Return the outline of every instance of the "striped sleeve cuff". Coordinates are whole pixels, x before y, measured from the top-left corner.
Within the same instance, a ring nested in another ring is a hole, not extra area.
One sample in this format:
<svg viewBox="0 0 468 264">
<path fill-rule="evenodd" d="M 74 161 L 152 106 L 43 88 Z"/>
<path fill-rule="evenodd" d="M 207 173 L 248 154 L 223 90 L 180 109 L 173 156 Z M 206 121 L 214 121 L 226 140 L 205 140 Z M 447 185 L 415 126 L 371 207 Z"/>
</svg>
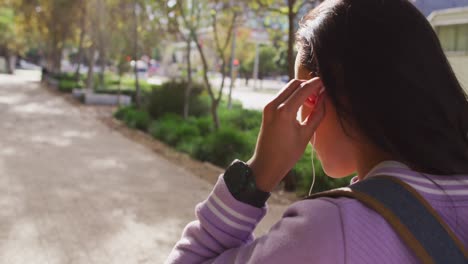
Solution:
<svg viewBox="0 0 468 264">
<path fill-rule="evenodd" d="M 234 198 L 228 189 L 224 181 L 223 175 L 220 175 L 214 188 L 207 199 L 196 207 L 196 213 L 202 224 L 208 229 L 212 230 L 211 234 L 217 236 L 213 232 L 217 233 L 220 232 L 237 239 L 245 240 L 250 237 L 257 224 L 258 224 L 265 215 L 267 211 L 267 204 L 262 208 L 258 208 L 248 204 L 239 201 Z"/>
</svg>

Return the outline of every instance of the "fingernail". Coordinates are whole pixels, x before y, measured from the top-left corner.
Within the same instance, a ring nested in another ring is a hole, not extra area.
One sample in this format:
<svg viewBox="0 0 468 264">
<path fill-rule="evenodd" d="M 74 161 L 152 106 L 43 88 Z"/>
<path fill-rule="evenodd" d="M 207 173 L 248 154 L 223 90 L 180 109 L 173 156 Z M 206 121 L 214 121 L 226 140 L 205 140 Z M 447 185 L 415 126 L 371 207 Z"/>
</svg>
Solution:
<svg viewBox="0 0 468 264">
<path fill-rule="evenodd" d="M 320 95 L 325 92 L 325 87 L 322 87 L 319 92 L 318 95 Z"/>
<path fill-rule="evenodd" d="M 303 88 L 310 83 L 307 81 L 304 82 L 303 81 L 300 85 L 301 88 Z"/>
</svg>

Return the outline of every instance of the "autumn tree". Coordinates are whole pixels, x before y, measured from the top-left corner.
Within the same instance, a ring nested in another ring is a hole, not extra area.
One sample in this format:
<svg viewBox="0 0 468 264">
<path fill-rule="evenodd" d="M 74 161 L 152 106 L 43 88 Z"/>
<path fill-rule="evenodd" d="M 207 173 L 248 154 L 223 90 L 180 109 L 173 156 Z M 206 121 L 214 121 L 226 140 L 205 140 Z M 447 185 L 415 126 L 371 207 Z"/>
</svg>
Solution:
<svg viewBox="0 0 468 264">
<path fill-rule="evenodd" d="M 166 14 L 167 16 L 166 31 L 175 35 L 176 39 L 180 39 L 186 43 L 186 56 L 187 86 L 185 87 L 184 98 L 183 116 L 185 120 L 189 117 L 190 105 L 190 97 L 193 85 L 192 70 L 192 43 L 196 41 L 193 37 L 192 31 L 197 32 L 200 26 L 201 20 L 201 5 L 197 4 L 195 0 L 188 0 L 186 5 L 181 3 L 167 6 Z M 188 21 L 190 23 L 184 23 L 184 21 Z"/>
<path fill-rule="evenodd" d="M 20 8 L 23 4 L 21 0 L 0 0 L 0 57 L 2 56 L 5 58 L 7 66 L 7 73 L 12 74 L 14 71 L 13 58 L 17 55 L 23 55 L 29 43 L 33 42 L 32 39 L 37 35 L 26 32 L 29 24 Z"/>
<path fill-rule="evenodd" d="M 67 42 L 71 40 L 74 36 L 73 33 L 79 21 L 79 12 L 75 12 L 79 9 L 80 1 L 54 0 L 21 0 L 19 4 L 21 11 L 28 20 L 31 30 L 36 30 L 41 38 L 41 40 L 44 44 L 44 52 L 49 70 L 57 73 L 61 71 L 61 64 L 63 51 Z"/>
<path fill-rule="evenodd" d="M 16 32 L 14 12 L 11 7 L 4 6 L 0 6 L 0 32 L 3 32 L 0 35 L 0 56 L 4 56 L 6 61 L 6 67 L 7 73 L 11 74 L 14 72 L 14 68 L 12 66 L 12 58 L 14 55 L 16 43 Z"/>
</svg>

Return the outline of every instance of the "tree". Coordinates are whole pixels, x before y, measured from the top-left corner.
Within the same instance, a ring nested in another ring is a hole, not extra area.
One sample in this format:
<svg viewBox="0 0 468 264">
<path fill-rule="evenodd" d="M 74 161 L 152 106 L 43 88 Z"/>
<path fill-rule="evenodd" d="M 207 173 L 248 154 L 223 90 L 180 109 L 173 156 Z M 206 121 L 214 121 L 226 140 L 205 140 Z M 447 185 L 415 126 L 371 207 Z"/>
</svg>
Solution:
<svg viewBox="0 0 468 264">
<path fill-rule="evenodd" d="M 227 73 L 227 61 L 230 56 L 227 52 L 235 23 L 240 11 L 238 8 L 229 1 L 215 0 L 208 6 L 211 10 L 210 12 L 211 28 L 213 35 L 216 53 L 220 61 L 220 69 L 222 76 L 221 84 L 217 92 L 213 89 L 208 76 L 208 71 L 209 67 L 203 47 L 200 40 L 200 36 L 198 30 L 190 22 L 185 14 L 185 10 L 182 2 L 178 3 L 180 13 L 182 14 L 184 25 L 189 31 L 190 35 L 195 42 L 198 51 L 202 61 L 203 71 L 203 79 L 211 101 L 211 112 L 213 121 L 216 129 L 219 129 L 220 125 L 218 114 L 218 108 L 221 100 L 225 82 L 225 78 Z M 219 30 L 220 24 L 228 25 L 225 30 Z M 200 4 L 196 8 L 204 9 Z"/>
<path fill-rule="evenodd" d="M 76 81 L 79 81 L 81 76 L 80 71 L 81 66 L 83 59 L 83 51 L 84 51 L 83 47 L 86 30 L 87 8 L 86 0 L 80 0 L 80 10 L 79 8 L 80 16 L 79 31 L 80 31 L 79 35 L 78 50 L 77 58 L 76 63 L 77 61 L 77 67 L 75 71 L 75 77 Z"/>
<path fill-rule="evenodd" d="M 0 1 L 0 56 L 4 56 L 8 65 L 7 70 L 10 74 L 14 72 L 14 59 L 17 55 L 22 56 L 26 54 L 29 48 L 33 48 L 37 51 L 40 47 L 38 39 L 39 36 L 35 30 L 31 30 L 30 25 L 31 25 L 30 20 L 24 10 L 31 11 L 33 6 L 23 3 L 23 0 L 10 0 L 8 1 Z"/>
<path fill-rule="evenodd" d="M 294 56 L 295 28 L 295 24 L 297 19 L 297 15 L 304 6 L 308 5 L 312 7 L 323 1 L 324 0 L 286 0 L 287 7 L 280 7 L 284 3 L 273 0 L 257 0 L 252 3 L 254 9 L 278 14 L 284 16 L 288 17 L 288 46 L 287 51 L 288 71 L 288 75 L 290 79 L 294 79 L 294 63 L 295 59 Z"/>
<path fill-rule="evenodd" d="M 14 12 L 12 8 L 0 7 L 0 32 L 3 32 L 0 35 L 0 56 L 4 55 L 6 62 L 7 73 L 13 74 L 14 70 L 11 59 L 12 59 L 16 42 L 15 24 L 14 17 Z"/>
<path fill-rule="evenodd" d="M 186 43 L 187 81 L 187 85 L 185 89 L 184 98 L 184 102 L 183 115 L 184 119 L 187 119 L 189 115 L 190 105 L 190 95 L 193 87 L 192 68 L 191 53 L 192 55 L 192 44 L 194 40 L 190 28 L 185 28 L 184 25 L 185 25 L 184 21 L 190 21 L 190 25 L 194 32 L 198 31 L 200 25 L 201 15 L 201 10 L 194 0 L 189 0 L 187 5 L 179 5 L 179 11 L 182 11 L 177 13 L 177 9 L 171 10 L 167 12 L 168 16 L 168 20 L 173 22 L 169 24 L 169 31 L 173 31 L 176 35 Z M 176 13 L 180 16 L 188 16 L 181 18 L 181 24 L 179 21 L 178 16 L 174 15 Z"/>
<path fill-rule="evenodd" d="M 274 47 L 270 46 L 261 46 L 259 53 L 259 70 L 258 74 L 260 79 L 263 80 L 265 77 L 274 75 L 277 71 L 277 65 L 276 67 L 275 57 L 277 52 Z"/>
<path fill-rule="evenodd" d="M 57 73 L 61 71 L 62 54 L 65 47 L 68 43 L 74 43 L 76 36 L 75 32 L 80 23 L 81 12 L 75 12 L 81 9 L 81 1 L 53 0 L 12 0 L 8 2 L 13 3 L 18 16 L 22 19 L 22 24 L 27 25 L 26 34 L 22 36 L 25 39 L 32 39 L 29 35 L 33 36 L 36 43 L 32 45 L 40 46 L 43 55 L 45 59 L 45 63 L 49 71 Z"/>
<path fill-rule="evenodd" d="M 134 0 L 133 5 L 133 33 L 134 31 L 133 40 L 134 40 L 133 47 L 134 66 L 135 86 L 136 91 L 135 100 L 136 107 L 139 108 L 141 105 L 140 101 L 141 99 L 141 94 L 138 75 L 138 38 L 139 34 L 138 33 L 138 18 L 140 11 L 141 13 L 141 8 L 137 0 Z"/>
<path fill-rule="evenodd" d="M 112 1 L 113 11 L 109 23 L 112 23 L 108 26 L 116 33 L 111 35 L 114 56 L 112 57 L 121 67 L 124 60 L 121 56 L 126 56 L 130 55 L 135 63 L 133 69 L 135 84 L 135 103 L 137 107 L 141 107 L 141 90 L 138 69 L 138 62 L 143 54 L 152 54 L 154 45 L 158 42 L 160 32 L 158 32 L 159 23 L 155 22 L 155 18 L 159 16 L 158 10 L 163 1 L 147 0 L 135 0 L 131 1 L 121 0 L 108 0 Z"/>
<path fill-rule="evenodd" d="M 252 77 L 253 67 L 253 61 L 255 54 L 255 43 L 251 41 L 251 35 L 252 29 L 244 27 L 238 29 L 237 34 L 238 42 L 236 52 L 236 57 L 239 61 L 240 65 L 239 66 L 239 73 L 245 80 L 245 85 L 248 86 L 248 80 Z"/>
<path fill-rule="evenodd" d="M 89 11 L 87 14 L 87 19 L 86 19 L 89 24 L 89 30 L 87 34 L 88 36 L 88 44 L 87 55 L 88 67 L 86 88 L 91 92 L 94 88 L 94 73 L 95 69 L 94 69 L 96 61 L 96 53 L 100 34 L 101 24 L 102 20 L 100 18 L 101 14 L 98 8 L 100 0 L 88 0 L 89 7 Z"/>
</svg>

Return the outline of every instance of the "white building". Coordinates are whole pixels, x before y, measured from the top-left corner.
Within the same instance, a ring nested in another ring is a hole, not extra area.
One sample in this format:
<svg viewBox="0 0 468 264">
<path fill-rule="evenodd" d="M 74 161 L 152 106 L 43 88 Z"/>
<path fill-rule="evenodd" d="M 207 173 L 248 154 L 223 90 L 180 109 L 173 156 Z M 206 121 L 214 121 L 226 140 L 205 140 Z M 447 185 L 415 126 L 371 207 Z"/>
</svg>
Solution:
<svg viewBox="0 0 468 264">
<path fill-rule="evenodd" d="M 430 14 L 428 18 L 438 35 L 443 48 L 459 80 L 468 93 L 468 6 L 465 7 L 453 8 L 435 11 Z"/>
</svg>

